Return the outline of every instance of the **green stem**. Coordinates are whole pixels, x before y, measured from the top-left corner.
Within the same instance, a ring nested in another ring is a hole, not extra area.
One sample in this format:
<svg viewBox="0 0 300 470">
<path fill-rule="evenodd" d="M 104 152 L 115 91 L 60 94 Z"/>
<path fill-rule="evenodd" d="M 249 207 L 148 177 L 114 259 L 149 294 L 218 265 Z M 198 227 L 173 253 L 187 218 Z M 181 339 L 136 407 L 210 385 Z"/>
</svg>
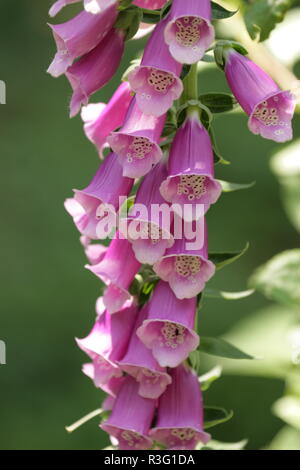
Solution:
<svg viewBox="0 0 300 470">
<path fill-rule="evenodd" d="M 189 72 L 182 82 L 184 83 L 183 102 L 184 102 L 193 100 L 198 101 L 198 94 L 199 96 L 198 87 L 198 65 L 197 63 L 192 65 Z M 190 105 L 188 108 L 187 113 L 190 114 L 194 114 L 196 110 L 200 115 L 201 110 L 198 106 Z"/>
</svg>

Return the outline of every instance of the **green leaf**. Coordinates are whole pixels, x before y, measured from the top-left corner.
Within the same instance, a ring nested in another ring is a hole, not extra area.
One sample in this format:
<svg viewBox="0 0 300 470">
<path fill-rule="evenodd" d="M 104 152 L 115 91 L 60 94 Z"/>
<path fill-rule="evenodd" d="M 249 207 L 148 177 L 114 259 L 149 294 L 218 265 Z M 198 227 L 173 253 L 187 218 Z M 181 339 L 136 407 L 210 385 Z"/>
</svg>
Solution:
<svg viewBox="0 0 300 470">
<path fill-rule="evenodd" d="M 237 183 L 233 183 L 226 181 L 222 180 L 218 180 L 219 183 L 221 184 L 223 192 L 231 192 L 235 191 L 248 189 L 253 187 L 256 183 L 255 181 L 250 183 L 244 184 Z"/>
<path fill-rule="evenodd" d="M 206 407 L 208 406 L 204 407 L 204 429 L 209 429 L 219 424 L 225 423 L 226 422 L 230 420 L 233 416 L 233 411 L 228 412 L 228 411 L 223 408 L 219 407 L 212 406 Z"/>
<path fill-rule="evenodd" d="M 213 55 L 208 54 L 204 54 L 204 55 L 201 60 L 202 61 L 208 63 L 215 63 L 215 60 Z"/>
<path fill-rule="evenodd" d="M 209 254 L 209 258 L 215 265 L 217 269 L 220 269 L 234 262 L 244 255 L 247 251 L 249 248 L 249 244 L 248 242 L 242 251 L 238 252 L 233 252 L 229 253 L 223 252 L 217 252 L 211 253 Z"/>
<path fill-rule="evenodd" d="M 142 19 L 143 22 L 149 24 L 155 24 L 159 22 L 160 20 L 160 10 L 153 10 L 141 9 L 142 11 L 143 16 Z"/>
<path fill-rule="evenodd" d="M 133 6 L 123 10 L 121 10 L 116 21 L 115 26 L 118 29 L 123 29 L 126 33 L 126 40 L 130 40 L 137 32 L 139 28 L 140 23 L 142 19 L 142 11 L 138 8 Z"/>
<path fill-rule="evenodd" d="M 220 338 L 204 337 L 202 335 L 200 343 L 199 351 L 211 355 L 230 359 L 243 360 L 252 360 L 256 358 L 242 351 L 226 341 Z"/>
<path fill-rule="evenodd" d="M 255 291 L 254 289 L 244 290 L 246 291 L 233 292 L 219 291 L 214 289 L 210 289 L 206 288 L 204 292 L 204 296 L 211 298 L 221 298 L 227 300 L 238 300 L 251 296 Z"/>
<path fill-rule="evenodd" d="M 230 111 L 234 109 L 234 108 L 238 106 L 237 100 L 229 93 L 215 93 L 210 93 L 199 95 L 199 99 L 211 112 L 216 114 Z"/>
<path fill-rule="evenodd" d="M 208 372 L 199 377 L 199 379 L 201 386 L 201 390 L 203 391 L 207 391 L 213 383 L 221 377 L 222 371 L 222 367 L 220 366 L 216 366 Z"/>
<path fill-rule="evenodd" d="M 229 18 L 233 16 L 239 10 L 233 11 L 229 11 L 220 5 L 214 2 L 211 2 L 212 8 L 212 18 L 213 20 L 217 20 Z"/>
<path fill-rule="evenodd" d="M 290 306 L 300 306 L 300 249 L 295 249 L 280 253 L 256 271 L 250 280 L 250 285 L 262 292 L 268 298 Z"/>
<path fill-rule="evenodd" d="M 286 13 L 294 4 L 295 0 L 254 0 L 246 7 L 244 19 L 249 34 L 252 39 L 258 41 L 265 41 L 278 23 L 282 22 Z"/>
</svg>

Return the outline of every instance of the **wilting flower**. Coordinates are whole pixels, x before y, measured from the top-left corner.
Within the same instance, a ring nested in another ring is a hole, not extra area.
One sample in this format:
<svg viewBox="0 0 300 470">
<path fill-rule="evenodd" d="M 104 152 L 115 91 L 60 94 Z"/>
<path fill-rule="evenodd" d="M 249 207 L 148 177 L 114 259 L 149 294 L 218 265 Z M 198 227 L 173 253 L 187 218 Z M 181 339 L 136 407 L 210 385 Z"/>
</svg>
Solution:
<svg viewBox="0 0 300 470">
<path fill-rule="evenodd" d="M 123 126 L 119 131 L 111 134 L 107 139 L 111 147 L 118 156 L 120 162 L 123 167 L 123 174 L 128 177 L 137 178 L 144 176 L 162 157 L 162 151 L 159 145 L 160 138 L 165 122 L 165 115 L 159 118 L 152 116 L 143 114 L 137 104 L 135 97 L 131 103 Z"/>
<path fill-rule="evenodd" d="M 115 154 L 111 153 L 106 158 L 99 168 L 89 185 L 84 190 L 74 190 L 75 196 L 71 199 L 67 199 L 65 203 L 65 208 L 73 218 L 74 222 L 81 234 L 93 239 L 102 238 L 101 228 L 99 223 L 106 218 L 108 214 L 112 212 L 115 214 L 119 210 L 120 196 L 126 198 L 132 189 L 133 179 L 123 177 L 122 172 L 122 168 Z"/>
<path fill-rule="evenodd" d="M 107 286 L 104 292 L 103 299 L 105 305 L 108 311 L 112 314 L 121 309 L 125 302 L 131 298 L 130 294 L 128 290 L 135 276 L 140 269 L 140 265 L 136 259 L 131 245 L 127 240 L 120 238 L 118 232 L 111 242 L 105 255 L 101 262 L 99 264 L 91 266 L 87 265 L 86 267 L 104 282 Z"/>
<path fill-rule="evenodd" d="M 178 299 L 191 298 L 198 295 L 204 288 L 206 282 L 215 274 L 215 267 L 213 263 L 208 260 L 208 243 L 207 230 L 205 226 L 204 233 L 204 238 L 202 246 L 195 250 L 187 248 L 187 243 L 191 242 L 184 238 L 177 239 L 172 247 L 168 249 L 164 256 L 154 264 L 154 270 L 161 279 L 168 283 Z"/>
<path fill-rule="evenodd" d="M 132 97 L 128 82 L 123 82 L 118 88 L 112 97 L 108 104 L 102 103 L 92 103 L 82 108 L 81 116 L 84 123 L 84 130 L 86 135 L 91 142 L 94 143 L 98 150 L 100 158 L 103 158 L 103 150 L 106 145 L 107 138 L 111 132 L 120 127 L 123 123 L 131 101 Z"/>
<path fill-rule="evenodd" d="M 107 383 L 113 376 L 120 377 L 122 373 L 116 362 L 122 358 L 127 350 L 130 338 L 136 321 L 137 307 L 131 302 L 127 302 L 121 310 L 111 316 L 105 309 L 98 317 L 95 324 L 87 337 L 82 339 L 76 339 L 78 346 L 92 359 L 94 368 L 94 374 L 93 379 L 96 386 Z"/>
<path fill-rule="evenodd" d="M 80 110 L 81 105 L 87 105 L 90 96 L 94 93 L 102 88 L 112 77 L 118 68 L 124 49 L 124 32 L 113 28 L 97 46 L 91 51 L 83 56 L 67 70 L 66 75 L 72 87 L 73 91 L 70 107 L 70 117 L 74 117 Z"/>
<path fill-rule="evenodd" d="M 191 0 L 173 0 L 168 23 L 165 29 L 165 42 L 169 45 L 171 54 L 178 62 L 190 64 L 198 62 L 203 56 L 206 51 L 214 40 L 214 29 L 211 23 L 211 4 L 210 0 L 203 0 L 199 1 Z"/>
<path fill-rule="evenodd" d="M 212 436 L 203 431 L 203 403 L 201 390 L 197 375 L 185 365 L 181 365 L 175 369 L 171 370 L 172 383 L 160 398 L 159 403 L 157 421 L 155 426 L 149 433 L 152 438 L 161 443 L 171 450 L 194 450 L 199 441 L 206 445 Z"/>
<path fill-rule="evenodd" d="M 152 171 L 146 175 L 139 188 L 135 199 L 135 203 L 130 210 L 128 218 L 121 222 L 125 222 L 125 231 L 123 232 L 121 223 L 120 229 L 132 244 L 133 250 L 138 261 L 144 264 L 154 264 L 165 252 L 168 247 L 172 246 L 174 242 L 173 237 L 170 231 L 171 219 L 171 212 L 169 207 L 165 202 L 162 197 L 159 190 L 161 183 L 166 177 L 166 169 L 165 164 L 158 163 Z"/>
<path fill-rule="evenodd" d="M 151 349 L 154 357 L 162 367 L 176 367 L 188 357 L 189 353 L 197 348 L 199 343 L 199 338 L 193 329 L 195 320 L 196 310 L 196 298 L 179 300 L 174 294 L 167 283 L 160 281 L 157 285 L 151 298 L 148 305 L 148 314 L 147 318 L 137 330 L 137 335 L 146 346 Z"/>
<path fill-rule="evenodd" d="M 175 61 L 171 55 L 164 39 L 164 29 L 168 21 L 164 18 L 155 28 L 146 46 L 144 54 L 140 65 L 128 74 L 128 79 L 131 87 L 136 93 L 137 104 L 144 113 L 156 116 L 160 116 L 166 113 L 172 105 L 173 101 L 179 98 L 183 90 L 183 86 L 180 77 L 182 65 Z"/>
<path fill-rule="evenodd" d="M 65 73 L 67 69 L 71 66 L 75 59 L 89 52 L 99 44 L 109 31 L 114 24 L 117 14 L 117 9 L 113 6 L 108 8 L 98 15 L 92 15 L 84 11 L 80 13 L 70 20 L 62 24 L 50 25 L 57 47 L 57 52 L 53 61 L 47 71 L 53 76 L 57 77 Z"/>
<path fill-rule="evenodd" d="M 138 393 L 139 384 L 131 377 L 127 377 L 116 398 L 112 412 L 108 420 L 101 425 L 102 429 L 118 440 L 120 450 L 138 450 L 149 449 L 152 445 L 152 440 L 147 436 L 153 419 L 156 405 L 156 401 L 142 397 Z"/>
<path fill-rule="evenodd" d="M 167 0 L 133 0 L 133 4 L 142 8 L 148 9 L 151 10 L 159 9 L 163 7 L 166 4 Z"/>
<path fill-rule="evenodd" d="M 196 208 L 203 204 L 204 211 L 207 211 L 211 204 L 215 203 L 221 194 L 222 188 L 219 182 L 214 179 L 214 159 L 211 141 L 208 132 L 201 123 L 197 112 L 191 116 L 188 116 L 184 123 L 177 132 L 172 145 L 168 165 L 168 176 L 161 186 L 161 193 L 165 200 L 174 204 L 174 211 L 188 221 L 194 220 L 201 216 L 202 212 L 198 214 Z"/>
<path fill-rule="evenodd" d="M 291 122 L 294 112 L 296 100 L 294 96 L 288 91 L 282 91 L 268 74 L 253 62 L 233 49 L 230 49 L 225 52 L 224 56 L 226 62 L 225 71 L 226 78 L 231 89 L 236 98 L 243 109 L 249 116 L 248 126 L 250 131 L 263 137 L 278 142 L 284 142 L 292 139 L 292 127 Z"/>
<path fill-rule="evenodd" d="M 130 342 L 127 352 L 120 362 L 118 360 L 118 365 L 127 373 L 135 378 L 139 384 L 139 388 L 138 393 L 142 396 L 146 398 L 156 399 L 164 392 L 166 388 L 171 382 L 171 378 L 164 368 L 160 367 L 150 351 L 140 340 L 136 334 L 137 329 L 141 326 L 143 322 L 147 317 L 147 307 L 143 307 L 139 314 Z"/>
</svg>

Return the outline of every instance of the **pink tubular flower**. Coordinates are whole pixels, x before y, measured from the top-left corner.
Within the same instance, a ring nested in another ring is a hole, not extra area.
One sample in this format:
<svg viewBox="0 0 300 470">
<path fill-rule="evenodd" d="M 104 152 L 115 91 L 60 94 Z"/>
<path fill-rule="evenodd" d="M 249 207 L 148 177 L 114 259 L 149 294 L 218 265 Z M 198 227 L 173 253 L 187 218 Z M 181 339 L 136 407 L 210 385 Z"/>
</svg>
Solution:
<svg viewBox="0 0 300 470">
<path fill-rule="evenodd" d="M 98 376 L 97 369 L 97 365 L 93 362 L 83 364 L 82 368 L 82 372 L 93 381 L 95 387 L 100 389 L 107 393 L 110 397 L 115 398 L 119 392 L 120 388 L 124 381 L 124 375 L 117 376 L 113 375 L 107 382 L 101 383 L 97 380 Z"/>
<path fill-rule="evenodd" d="M 85 248 L 85 253 L 88 260 L 91 265 L 94 265 L 100 263 L 104 257 L 106 253 L 107 249 L 107 247 L 99 243 L 95 243 L 93 244 L 88 244 Z"/>
<path fill-rule="evenodd" d="M 104 292 L 103 301 L 108 311 L 112 314 L 118 311 L 123 306 L 125 302 L 131 298 L 130 294 L 128 290 L 135 276 L 139 270 L 140 265 L 136 259 L 130 243 L 126 240 L 119 238 L 118 232 L 115 237 L 111 242 L 105 256 L 99 264 L 92 266 L 85 266 L 105 283 L 107 287 Z"/>
<path fill-rule="evenodd" d="M 117 0 L 84 0 L 84 7 L 86 11 L 95 15 L 100 13 L 104 10 L 112 5 L 116 6 L 117 2 Z"/>
<path fill-rule="evenodd" d="M 153 295 L 148 305 L 148 314 L 147 318 L 137 330 L 137 334 L 141 341 L 151 350 L 154 357 L 162 367 L 176 367 L 188 357 L 189 353 L 197 348 L 199 343 L 199 336 L 193 331 L 196 312 L 196 298 L 180 300 L 175 296 L 167 283 L 160 281 L 155 288 Z"/>
<path fill-rule="evenodd" d="M 127 197 L 132 188 L 133 180 L 122 176 L 122 168 L 119 163 L 115 154 L 111 153 L 106 158 L 99 168 L 89 185 L 84 190 L 74 190 L 75 195 L 73 199 L 67 199 L 65 203 L 65 208 L 73 218 L 74 222 L 81 234 L 93 239 L 101 238 L 102 237 L 100 224 L 98 227 L 99 222 L 111 212 L 115 213 L 119 210 L 120 197 Z"/>
<path fill-rule="evenodd" d="M 164 164 L 159 163 L 151 172 L 146 175 L 139 188 L 135 199 L 135 203 L 131 209 L 126 220 L 126 232 L 123 233 L 132 244 L 133 250 L 138 261 L 143 264 L 154 264 L 165 252 L 167 248 L 173 245 L 174 241 L 173 237 L 170 231 L 171 219 L 171 212 L 169 207 L 165 202 L 162 197 L 159 190 L 161 183 L 166 176 L 166 168 Z"/>
<path fill-rule="evenodd" d="M 152 444 L 152 440 L 147 436 L 153 419 L 157 401 L 141 397 L 138 393 L 139 384 L 131 377 L 127 377 L 118 394 L 111 414 L 107 421 L 100 425 L 102 429 L 118 440 L 120 450 L 142 450 L 151 448 Z"/>
<path fill-rule="evenodd" d="M 160 367 L 154 358 L 150 350 L 139 339 L 136 334 L 137 329 L 141 326 L 143 322 L 147 317 L 147 307 L 144 307 L 140 312 L 130 342 L 127 352 L 120 362 L 118 360 L 118 365 L 127 373 L 135 378 L 139 384 L 139 388 L 138 393 L 145 398 L 156 399 L 164 392 L 167 386 L 171 383 L 171 379 L 164 368 Z"/>
<path fill-rule="evenodd" d="M 199 1 L 191 0 L 173 0 L 168 24 L 165 29 L 165 41 L 169 46 L 171 55 L 179 62 L 183 63 L 192 64 L 198 62 L 203 57 L 205 52 L 214 40 L 214 29 L 211 23 L 211 4 L 210 0 L 203 0 Z"/>
<path fill-rule="evenodd" d="M 164 29 L 166 25 L 167 19 L 163 19 L 155 28 L 147 44 L 142 60 L 141 64 L 128 74 L 128 79 L 131 87 L 136 93 L 137 104 L 144 113 L 159 116 L 165 114 L 172 105 L 173 101 L 179 98 L 183 90 L 182 82 L 179 77 L 182 69 L 182 65 L 175 61 L 170 54 L 168 47 L 165 43 L 164 38 Z"/>
<path fill-rule="evenodd" d="M 103 158 L 103 150 L 106 145 L 107 138 L 111 132 L 120 127 L 123 123 L 131 101 L 132 97 L 128 82 L 123 82 L 118 88 L 112 97 L 108 104 L 102 103 L 92 103 L 82 108 L 81 116 L 84 123 L 84 130 L 87 137 L 97 147 L 100 157 Z"/>
<path fill-rule="evenodd" d="M 206 445 L 212 437 L 203 430 L 203 403 L 201 390 L 198 378 L 194 372 L 185 365 L 181 365 L 171 371 L 172 383 L 161 397 L 159 401 L 158 414 L 156 425 L 149 433 L 152 438 L 166 446 L 170 450 L 194 450 L 199 441 Z"/>
<path fill-rule="evenodd" d="M 162 151 L 159 145 L 160 138 L 165 122 L 165 116 L 158 118 L 143 114 L 140 110 L 134 97 L 131 103 L 123 126 L 119 131 L 111 134 L 107 139 L 111 147 L 118 156 L 120 162 L 123 167 L 123 174 L 128 177 L 137 178 L 144 176 L 162 157 Z"/>
<path fill-rule="evenodd" d="M 176 240 L 174 245 L 166 253 L 160 260 L 155 263 L 154 270 L 158 276 L 169 284 L 176 297 L 180 299 L 191 298 L 198 295 L 204 288 L 206 282 L 215 274 L 215 267 L 213 263 L 208 260 L 208 243 L 207 230 L 205 226 L 204 241 L 203 246 L 196 250 L 188 249 L 187 246 L 188 241 L 183 238 Z"/>
<path fill-rule="evenodd" d="M 167 0 L 134 0 L 133 3 L 133 4 L 142 8 L 148 9 L 151 10 L 159 9 L 163 7 L 166 4 Z"/>
<path fill-rule="evenodd" d="M 114 24 L 117 14 L 117 10 L 115 6 L 111 6 L 98 15 L 93 15 L 84 11 L 65 23 L 56 25 L 50 25 L 57 47 L 57 52 L 53 61 L 47 71 L 54 77 L 57 77 L 65 73 L 67 69 L 71 66 L 75 59 L 89 52 L 99 44 Z"/>
<path fill-rule="evenodd" d="M 80 110 L 81 105 L 87 105 L 90 96 L 94 93 L 99 90 L 112 78 L 118 67 L 124 51 L 124 32 L 113 28 L 95 48 L 87 54 L 83 56 L 67 70 L 66 75 L 72 87 L 73 91 L 70 107 L 70 117 L 74 117 Z"/>
<path fill-rule="evenodd" d="M 250 131 L 263 137 L 278 142 L 284 142 L 292 139 L 292 130 L 291 121 L 294 113 L 296 100 L 294 96 L 288 91 L 281 91 L 272 78 L 253 62 L 233 49 L 230 49 L 225 52 L 225 72 L 226 78 L 231 89 L 236 98 L 243 109 L 249 116 L 248 126 Z"/>
<path fill-rule="evenodd" d="M 221 184 L 214 179 L 214 159 L 211 141 L 208 132 L 201 123 L 197 112 L 191 116 L 188 116 L 184 123 L 177 132 L 172 145 L 168 165 L 168 177 L 162 184 L 160 189 L 162 195 L 167 202 L 174 203 L 174 211 L 179 215 L 183 215 L 185 220 L 190 221 L 199 218 L 195 207 L 203 205 L 206 212 L 211 204 L 215 203 L 219 197 L 222 191 Z"/>
<path fill-rule="evenodd" d="M 136 319 L 137 311 L 137 307 L 129 301 L 123 308 L 123 309 L 111 316 L 106 310 L 100 314 L 96 322 L 88 336 L 82 339 L 76 339 L 78 346 L 93 360 L 94 370 L 94 382 L 97 387 L 108 382 L 113 376 L 120 377 L 122 373 L 121 369 L 117 366 L 116 362 L 122 358 L 126 352 Z"/>
</svg>

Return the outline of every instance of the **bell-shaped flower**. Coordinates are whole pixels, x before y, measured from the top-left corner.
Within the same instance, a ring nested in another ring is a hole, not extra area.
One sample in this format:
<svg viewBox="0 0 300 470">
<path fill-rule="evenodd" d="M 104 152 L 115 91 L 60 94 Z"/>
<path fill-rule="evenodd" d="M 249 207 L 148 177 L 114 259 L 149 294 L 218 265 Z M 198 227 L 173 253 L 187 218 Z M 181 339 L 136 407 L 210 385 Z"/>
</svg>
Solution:
<svg viewBox="0 0 300 470">
<path fill-rule="evenodd" d="M 177 132 L 172 144 L 168 164 L 168 176 L 161 186 L 161 193 L 165 200 L 173 204 L 173 211 L 188 221 L 196 220 L 203 215 L 203 211 L 206 212 L 211 205 L 217 201 L 222 191 L 221 185 L 214 177 L 214 159 L 211 141 L 208 133 L 200 121 L 197 111 L 188 117 Z M 202 206 L 203 210 L 196 210 Z"/>
<path fill-rule="evenodd" d="M 114 75 L 120 63 L 124 49 L 124 33 L 123 31 L 112 28 L 106 35 L 102 41 L 91 51 L 84 55 L 67 70 L 66 75 L 73 89 L 73 93 L 70 105 L 70 117 L 74 117 L 79 112 L 82 105 L 87 105 L 91 95 L 102 88 Z"/>
<path fill-rule="evenodd" d="M 175 369 L 171 370 L 172 383 L 167 389 L 165 393 L 160 397 L 157 418 L 155 426 L 149 433 L 152 438 L 165 446 L 170 450 L 194 450 L 199 441 L 206 445 L 211 437 L 211 436 L 203 430 L 203 403 L 200 385 L 197 374 L 185 365 L 183 364 Z"/>
<path fill-rule="evenodd" d="M 144 113 L 156 116 L 161 116 L 166 113 L 173 103 L 173 101 L 179 98 L 183 90 L 183 86 L 180 77 L 182 65 L 174 60 L 164 39 L 164 30 L 168 20 L 164 19 L 157 24 L 149 39 L 140 65 L 129 73 L 128 78 L 131 88 L 136 94 L 137 104 Z"/>
<path fill-rule="evenodd" d="M 97 171 L 90 184 L 84 190 L 74 190 L 74 198 L 65 200 L 65 208 L 73 218 L 75 224 L 81 234 L 93 239 L 105 238 L 102 231 L 100 222 L 104 220 L 110 214 L 115 215 L 119 209 L 120 201 L 121 197 L 127 198 L 133 186 L 133 180 L 129 178 L 123 177 L 122 168 L 115 154 L 111 153 L 105 159 Z"/>
<path fill-rule="evenodd" d="M 204 234 L 203 238 L 199 244 L 192 247 L 194 240 L 188 240 L 184 238 L 177 239 L 172 247 L 168 249 L 164 256 L 160 260 L 156 262 L 153 268 L 157 275 L 163 280 L 167 282 L 178 299 L 191 298 L 203 291 L 206 283 L 215 273 L 215 266 L 212 262 L 208 260 L 208 240 L 206 224 L 204 225 Z"/>
<path fill-rule="evenodd" d="M 259 66 L 243 55 L 232 49 L 227 49 L 224 54 L 225 64 L 225 75 L 232 92 L 243 109 L 249 115 L 248 126 L 250 131 L 255 134 L 259 134 L 264 138 L 273 140 L 277 142 L 284 142 L 292 139 L 292 128 L 291 121 L 295 110 L 296 98 L 288 91 L 282 91 L 268 74 L 262 70 Z"/>
<path fill-rule="evenodd" d="M 103 158 L 103 149 L 108 146 L 107 139 L 110 133 L 120 127 L 123 123 L 127 113 L 132 97 L 128 82 L 123 82 L 117 89 L 108 103 L 92 103 L 82 108 L 81 116 L 84 123 L 84 130 L 87 137 L 97 148 L 100 157 Z"/>
<path fill-rule="evenodd" d="M 197 62 L 202 59 L 206 50 L 207 50 L 214 40 L 214 29 L 211 23 L 211 4 L 210 0 L 203 0 L 199 1 L 191 0 L 173 0 L 168 23 L 165 29 L 165 41 L 169 46 L 171 55 L 180 63 L 192 64 Z"/>
<path fill-rule="evenodd" d="M 164 163 L 159 163 L 146 176 L 139 187 L 134 204 L 130 210 L 128 218 L 121 222 L 120 229 L 125 237 L 132 243 L 132 247 L 136 257 L 140 263 L 153 265 L 158 259 L 162 257 L 168 247 L 172 246 L 174 242 L 170 227 L 172 222 L 173 213 L 171 212 L 170 207 L 164 200 L 161 195 L 159 190 L 161 183 L 166 177 L 166 168 Z M 124 221 L 125 222 L 124 233 L 122 229 Z"/>
<path fill-rule="evenodd" d="M 152 445 L 152 440 L 147 436 L 153 419 L 156 405 L 156 401 L 142 397 L 138 394 L 139 385 L 134 378 L 128 376 L 124 382 L 115 400 L 114 406 L 111 414 L 107 421 L 105 421 L 100 427 L 111 436 L 117 439 L 120 450 L 139 450 L 150 449 Z"/>
<path fill-rule="evenodd" d="M 147 307 L 148 311 L 147 319 L 143 323 L 137 330 L 137 334 L 141 341 L 151 350 L 154 357 L 161 367 L 176 367 L 187 358 L 191 351 L 195 350 L 199 344 L 199 337 L 194 330 L 195 317 L 196 313 L 196 298 L 180 300 L 175 295 L 167 283 L 160 281 L 157 285 Z"/>
<path fill-rule="evenodd" d="M 53 76 L 57 77 L 65 73 L 72 64 L 76 58 L 80 57 L 89 52 L 97 46 L 111 29 L 116 19 L 117 14 L 117 10 L 115 6 L 111 6 L 110 8 L 106 8 L 100 15 L 93 15 L 83 11 L 70 20 L 62 24 L 50 25 L 57 47 L 57 52 L 53 61 L 47 71 Z"/>
<path fill-rule="evenodd" d="M 145 398 L 157 399 L 165 390 L 167 386 L 171 383 L 171 379 L 165 368 L 160 367 L 150 351 L 140 340 L 136 334 L 137 329 L 141 326 L 143 322 L 147 317 L 147 306 L 144 306 L 139 313 L 138 317 L 129 345 L 128 349 L 124 357 L 118 363 L 122 370 L 135 378 L 139 384 L 139 388 L 138 393 Z"/>
<path fill-rule="evenodd" d="M 136 320 L 137 314 L 137 307 L 131 302 L 127 302 L 122 309 L 113 315 L 106 311 L 99 315 L 91 331 L 88 336 L 82 339 L 76 339 L 78 346 L 92 359 L 94 368 L 94 375 L 93 379 L 96 386 L 107 383 L 113 376 L 120 377 L 122 373 L 121 369 L 117 366 L 117 361 L 121 359 L 126 352 Z"/>
<path fill-rule="evenodd" d="M 107 139 L 110 146 L 117 155 L 122 166 L 124 176 L 132 178 L 138 178 L 143 176 L 148 173 L 151 169 L 162 157 L 162 151 L 159 145 L 161 135 L 165 121 L 165 116 L 158 117 L 143 114 L 137 104 L 136 98 L 134 98 L 131 103 L 127 113 L 123 127 L 117 132 L 111 134 Z"/>
<path fill-rule="evenodd" d="M 103 301 L 108 311 L 112 314 L 119 311 L 121 309 L 125 302 L 132 298 L 128 290 L 135 276 L 138 272 L 140 268 L 140 264 L 136 259 L 131 244 L 127 240 L 120 237 L 118 232 L 111 242 L 105 255 L 101 262 L 96 265 L 87 265 L 86 267 L 106 284 L 106 288 L 103 295 Z"/>
</svg>

